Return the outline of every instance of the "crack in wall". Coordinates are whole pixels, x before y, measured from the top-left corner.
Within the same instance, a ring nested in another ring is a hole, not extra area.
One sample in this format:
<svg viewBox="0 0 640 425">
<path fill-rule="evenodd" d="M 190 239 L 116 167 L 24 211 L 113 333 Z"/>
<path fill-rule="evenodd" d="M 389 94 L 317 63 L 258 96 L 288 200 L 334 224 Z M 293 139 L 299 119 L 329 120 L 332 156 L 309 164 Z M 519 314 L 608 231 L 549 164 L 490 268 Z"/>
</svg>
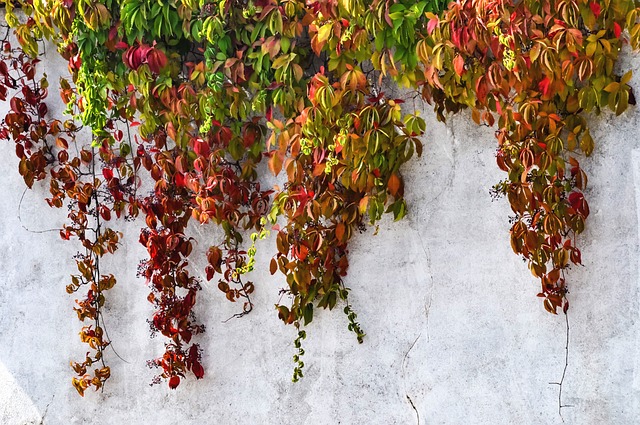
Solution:
<svg viewBox="0 0 640 425">
<path fill-rule="evenodd" d="M 430 334 L 429 330 L 430 312 L 434 298 L 434 287 L 435 283 L 433 278 L 431 257 L 429 248 L 425 245 L 423 236 L 414 220 L 412 215 L 408 216 L 409 227 L 417 233 L 419 244 L 423 252 L 426 268 L 426 274 L 428 275 L 430 283 L 428 291 L 429 295 L 425 297 L 424 304 L 425 325 L 427 341 L 430 342 Z M 436 201 L 449 189 L 453 186 L 453 181 L 455 176 L 456 162 L 456 150 L 455 146 L 456 142 L 455 133 L 452 125 L 446 125 L 450 130 L 453 139 L 452 148 L 452 155 L 443 147 L 452 164 L 442 189 L 427 203 L 430 204 Z M 415 414 L 418 425 L 421 423 L 419 412 L 413 400 L 409 394 L 406 387 L 406 366 L 409 354 L 414 348 L 418 341 L 422 335 L 422 331 L 412 343 L 407 351 L 404 355 L 402 362 L 402 375 L 405 397 Z"/>
<path fill-rule="evenodd" d="M 417 425 L 420 425 L 420 418 L 419 413 L 414 404 L 412 400 L 408 394 L 407 393 L 406 397 L 414 411 L 415 411 L 417 418 Z"/>
<path fill-rule="evenodd" d="M 430 251 L 428 247 L 423 242 L 425 239 L 413 220 L 412 216 L 408 216 L 409 227 L 417 233 L 420 247 L 424 254 L 427 272 L 426 273 L 430 281 L 429 290 L 429 295 L 425 297 L 424 306 L 424 312 L 426 320 L 426 326 L 427 341 L 430 341 L 429 323 L 430 315 L 430 311 L 434 297 L 434 286 L 435 284 L 432 271 L 432 265 Z"/>
<path fill-rule="evenodd" d="M 48 412 L 48 410 L 55 397 L 55 394 L 54 394 L 49 402 L 46 406 L 41 418 L 39 425 L 44 425 L 46 416 Z"/>
<path fill-rule="evenodd" d="M 419 413 L 413 401 L 409 395 L 406 389 L 406 365 L 409 354 L 411 352 L 422 335 L 422 333 L 420 333 L 413 342 L 405 354 L 403 358 L 401 369 L 402 369 L 402 373 L 403 385 L 405 388 L 405 396 L 412 408 L 416 414 L 417 420 L 417 424 L 420 425 L 420 418 Z"/>
<path fill-rule="evenodd" d="M 430 200 L 426 203 L 428 204 L 432 203 L 436 201 L 446 192 L 453 187 L 453 182 L 455 175 L 457 167 L 457 159 L 456 138 L 455 131 L 453 125 L 452 120 L 448 120 L 445 125 L 451 134 L 451 154 L 441 142 L 440 144 L 440 139 L 436 137 L 435 139 L 437 144 L 442 148 L 449 159 L 451 164 L 451 166 L 447 175 L 446 180 L 440 191 Z"/>
<path fill-rule="evenodd" d="M 421 240 L 421 246 L 425 255 L 426 261 L 427 263 L 428 273 L 431 285 L 430 286 L 428 303 L 425 303 L 426 331 L 427 333 L 427 341 L 430 342 L 429 322 L 430 312 L 431 306 L 433 302 L 434 292 L 434 282 L 432 270 L 431 257 L 428 249 Z"/>
</svg>

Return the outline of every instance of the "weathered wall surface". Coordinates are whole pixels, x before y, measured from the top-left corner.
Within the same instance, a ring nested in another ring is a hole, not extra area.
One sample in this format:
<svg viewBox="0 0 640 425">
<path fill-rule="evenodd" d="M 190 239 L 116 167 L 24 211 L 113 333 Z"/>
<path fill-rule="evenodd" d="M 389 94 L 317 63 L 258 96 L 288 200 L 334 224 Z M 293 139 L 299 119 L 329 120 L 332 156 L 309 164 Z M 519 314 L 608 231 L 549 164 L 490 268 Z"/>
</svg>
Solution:
<svg viewBox="0 0 640 425">
<path fill-rule="evenodd" d="M 24 194 L 11 143 L 0 144 L 0 330 L 0 424 L 308 424 L 560 424 L 558 386 L 565 364 L 566 326 L 564 316 L 550 316 L 536 297 L 539 285 L 509 246 L 507 200 L 492 202 L 488 189 L 503 177 L 495 164 L 493 130 L 473 124 L 465 114 L 437 124 L 427 105 L 420 105 L 429 121 L 424 154 L 404 170 L 410 214 L 401 222 L 382 221 L 378 236 L 358 235 L 351 246 L 351 267 L 346 282 L 352 290 L 351 301 L 367 334 L 364 345 L 358 345 L 341 311 L 318 313 L 308 330 L 305 379 L 291 384 L 294 329 L 281 324 L 273 308 L 282 281 L 267 272 L 270 255 L 276 251 L 273 238 L 259 244 L 255 309 L 248 317 L 221 323 L 239 308 L 227 302 L 214 285 L 205 285 L 196 310 L 208 331 L 198 339 L 204 349 L 205 380 L 185 380 L 177 391 L 149 384 L 154 373 L 144 363 L 161 352 L 162 338 L 150 339 L 146 321 L 152 314 L 144 281 L 136 278 L 137 263 L 146 256 L 136 237 L 140 223 L 128 223 L 129 236 L 109 266 L 120 281 L 110 293 L 105 319 L 116 353 L 107 351 L 113 374 L 104 391 L 79 398 L 70 384 L 69 360 L 82 357 L 84 348 L 76 336 L 81 326 L 72 310 L 73 298 L 64 293 L 77 244 L 60 240 L 54 229 L 64 221 L 64 211 L 50 210 L 44 201 L 46 186 L 39 185 Z M 638 143 L 640 108 L 633 108 L 618 118 L 607 113 L 591 120 L 597 148 L 592 158 L 581 160 L 591 179 L 587 193 L 592 213 L 585 232 L 580 238 L 585 266 L 570 271 L 568 369 L 563 387 L 562 412 L 566 424 L 640 424 L 640 325 L 638 321 L 638 225 L 640 221 L 640 149 Z M 217 231 L 211 227 L 193 228 L 201 241 L 216 240 Z M 47 71 L 54 82 L 65 64 L 47 61 Z M 627 53 L 623 67 L 638 70 L 640 59 Z M 637 75 L 631 83 L 638 93 L 640 80 Z"/>
</svg>

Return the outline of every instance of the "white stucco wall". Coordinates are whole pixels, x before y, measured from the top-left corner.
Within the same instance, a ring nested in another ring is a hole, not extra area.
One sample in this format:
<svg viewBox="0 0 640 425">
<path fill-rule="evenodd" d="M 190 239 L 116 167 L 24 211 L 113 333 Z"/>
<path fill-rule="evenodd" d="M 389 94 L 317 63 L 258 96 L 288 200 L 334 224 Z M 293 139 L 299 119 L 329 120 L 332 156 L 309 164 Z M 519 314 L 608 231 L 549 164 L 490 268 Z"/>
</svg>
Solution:
<svg viewBox="0 0 640 425">
<path fill-rule="evenodd" d="M 81 358 L 85 349 L 76 336 L 81 326 L 72 310 L 73 298 L 64 292 L 78 243 L 62 241 L 56 232 L 32 233 L 59 227 L 64 219 L 64 211 L 52 210 L 45 204 L 46 186 L 38 183 L 18 208 L 24 189 L 11 143 L 0 143 L 0 362 L 0 424 L 373 424 L 559 424 L 557 384 L 565 365 L 565 318 L 546 313 L 537 297 L 538 284 L 509 246 L 507 200 L 492 202 L 488 189 L 504 176 L 495 164 L 493 129 L 475 126 L 466 114 L 451 118 L 446 125 L 436 122 L 428 105 L 420 105 L 428 122 L 424 154 L 403 170 L 410 215 L 398 224 L 385 218 L 377 236 L 357 235 L 351 246 L 351 266 L 347 281 L 353 305 L 367 334 L 364 345 L 358 345 L 341 311 L 318 313 L 307 330 L 305 379 L 291 384 L 294 329 L 281 324 L 274 310 L 282 278 L 268 274 L 268 262 L 275 249 L 273 238 L 259 244 L 254 311 L 248 317 L 221 323 L 239 308 L 227 302 L 214 285 L 205 285 L 196 308 L 208 331 L 198 339 L 204 350 L 205 380 L 186 379 L 176 391 L 149 384 L 154 373 L 144 363 L 162 352 L 162 338 L 150 339 L 146 321 L 152 314 L 144 281 L 135 277 L 138 262 L 146 256 L 136 237 L 140 223 L 126 224 L 128 238 L 108 266 L 118 277 L 118 285 L 109 293 L 106 316 L 109 334 L 121 359 L 108 350 L 112 376 L 102 394 L 90 391 L 81 399 L 70 384 L 69 360 Z M 589 176 L 588 198 L 592 213 L 580 241 L 585 266 L 571 270 L 569 362 L 563 388 L 563 414 L 566 424 L 640 424 L 640 325 L 638 321 L 638 227 L 640 220 L 640 150 L 638 143 L 640 108 L 634 107 L 618 118 L 607 113 L 590 121 L 597 147 L 592 157 L 581 161 Z M 56 71 L 65 72 L 64 63 L 47 61 L 47 73 L 57 82 Z M 640 57 L 626 53 L 623 68 L 639 69 Z M 218 234 L 212 226 L 193 229 L 205 241 Z M 640 93 L 639 72 L 630 83 Z M 205 258 L 198 258 L 194 265 L 203 266 Z"/>
</svg>

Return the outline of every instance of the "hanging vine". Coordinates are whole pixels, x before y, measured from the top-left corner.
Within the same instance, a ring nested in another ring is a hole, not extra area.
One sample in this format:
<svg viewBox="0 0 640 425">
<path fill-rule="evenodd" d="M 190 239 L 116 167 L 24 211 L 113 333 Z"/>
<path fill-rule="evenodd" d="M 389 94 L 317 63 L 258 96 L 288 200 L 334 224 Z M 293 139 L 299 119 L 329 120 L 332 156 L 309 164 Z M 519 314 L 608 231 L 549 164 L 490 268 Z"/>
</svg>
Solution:
<svg viewBox="0 0 640 425">
<path fill-rule="evenodd" d="M 152 289 L 147 299 L 155 306 L 150 329 L 166 338 L 164 353 L 148 364 L 160 370 L 154 382 L 165 380 L 175 389 L 188 374 L 203 378 L 202 351 L 196 337 L 206 330 L 193 313 L 203 279 L 189 267 L 194 242 L 187 232 L 190 222 L 220 226 L 223 236 L 209 245 L 203 278 L 214 280 L 229 301 L 243 304 L 234 318 L 250 313 L 255 284 L 247 278 L 255 266 L 256 242 L 274 231 L 277 251 L 270 263 L 270 273 L 280 273 L 285 284 L 276 308 L 279 319 L 296 327 L 294 382 L 303 376 L 305 328 L 319 308 L 332 309 L 341 303 L 350 329 L 361 343 L 365 334 L 351 305 L 345 279 L 349 268 L 348 244 L 354 234 L 379 221 L 386 212 L 399 221 L 407 212 L 401 166 L 421 152 L 425 120 L 402 109 L 403 100 L 386 96 L 381 87 L 393 81 L 433 104 L 439 120 L 468 108 L 475 123 L 497 127 L 497 163 L 507 176 L 493 188 L 496 195 L 505 195 L 512 207 L 511 245 L 541 282 L 540 295 L 548 312 L 568 311 L 566 269 L 582 260 L 576 237 L 583 231 L 590 211 L 584 194 L 588 178 L 578 163 L 595 149 L 586 115 L 607 107 L 618 115 L 635 102 L 630 85 L 631 73 L 616 75 L 615 67 L 622 44 L 640 45 L 639 3 L 631 0 L 472 0 L 446 1 L 364 0 L 317 1 L 281 0 L 51 0 L 22 0 L 6 3 L 6 21 L 20 45 L 13 48 L 7 30 L 0 67 L 0 100 L 9 99 L 10 111 L 0 125 L 0 137 L 14 141 L 21 174 L 28 188 L 41 179 L 50 181 L 50 206 L 69 206 L 69 222 L 60 233 L 64 239 L 77 238 L 85 250 L 75 257 L 78 271 L 66 289 L 71 293 L 85 291 L 75 310 L 86 323 L 80 336 L 94 352 L 74 366 L 73 384 L 82 396 L 88 387 L 102 388 L 111 373 L 103 355 L 109 344 L 101 311 L 117 278 L 101 270 L 101 257 L 116 250 L 122 235 L 104 225 L 113 218 L 128 220 L 145 217 L 139 240 L 149 254 L 138 270 Z M 52 43 L 67 63 L 71 77 L 61 79 L 57 88 L 67 108 L 65 120 L 50 118 L 47 103 L 48 79 L 35 76 L 44 39 Z M 260 172 L 263 158 L 274 175 L 282 174 L 282 187 L 262 187 Z M 142 181 L 153 185 L 152 191 L 142 190 Z"/>
<path fill-rule="evenodd" d="M 587 184 L 587 176 L 580 166 L 581 156 L 590 156 L 594 148 L 586 114 L 608 107 L 619 116 L 634 101 L 630 85 L 631 71 L 621 76 L 615 74 L 614 67 L 624 40 L 622 30 L 629 26 L 631 47 L 638 48 L 637 3 L 630 1 L 563 1 L 484 2 L 482 9 L 474 2 L 454 3 L 440 19 L 433 16 L 417 49 L 426 79 L 422 87 L 423 96 L 434 103 L 439 118 L 444 119 L 444 113 L 471 107 L 473 120 L 493 126 L 497 115 L 498 165 L 509 176 L 493 188 L 498 195 L 506 195 L 512 209 L 511 245 L 514 251 L 525 258 L 533 275 L 541 280 L 540 297 L 544 298 L 544 308 L 553 313 L 560 307 L 566 312 L 568 305 L 565 272 L 571 264 L 582 264 L 576 237 L 584 230 L 589 208 L 583 192 Z"/>
</svg>

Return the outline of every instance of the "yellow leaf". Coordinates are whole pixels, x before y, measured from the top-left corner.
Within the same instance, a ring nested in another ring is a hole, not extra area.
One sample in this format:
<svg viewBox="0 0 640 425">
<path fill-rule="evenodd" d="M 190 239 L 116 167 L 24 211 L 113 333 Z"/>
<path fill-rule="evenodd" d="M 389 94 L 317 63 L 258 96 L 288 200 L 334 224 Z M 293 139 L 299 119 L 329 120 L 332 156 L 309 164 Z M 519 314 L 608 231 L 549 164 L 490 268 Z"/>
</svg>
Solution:
<svg viewBox="0 0 640 425">
<path fill-rule="evenodd" d="M 581 150 L 586 154 L 584 155 L 590 156 L 593 151 L 594 147 L 594 142 L 590 134 L 590 130 L 586 130 L 580 141 L 580 146 Z"/>
<path fill-rule="evenodd" d="M 369 196 L 366 196 L 362 198 L 359 203 L 359 210 L 360 214 L 365 214 L 367 210 L 369 198 Z"/>
<path fill-rule="evenodd" d="M 331 34 L 333 25 L 332 23 L 327 23 L 319 28 L 318 31 L 318 40 L 321 44 L 322 43 L 326 42 L 329 38 Z"/>
</svg>

